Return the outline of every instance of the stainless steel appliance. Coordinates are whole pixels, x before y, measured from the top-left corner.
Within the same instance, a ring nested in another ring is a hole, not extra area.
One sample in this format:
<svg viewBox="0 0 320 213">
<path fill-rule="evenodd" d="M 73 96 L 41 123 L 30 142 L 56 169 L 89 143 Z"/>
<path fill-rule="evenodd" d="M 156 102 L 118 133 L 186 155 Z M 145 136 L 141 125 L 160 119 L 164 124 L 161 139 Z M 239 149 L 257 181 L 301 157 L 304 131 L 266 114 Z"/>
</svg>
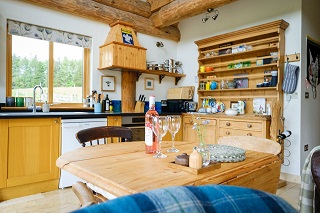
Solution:
<svg viewBox="0 0 320 213">
<path fill-rule="evenodd" d="M 144 141 L 145 139 L 145 116 L 122 116 L 122 125 L 123 127 L 127 127 L 131 129 L 133 134 L 132 137 L 132 141 Z"/>
</svg>

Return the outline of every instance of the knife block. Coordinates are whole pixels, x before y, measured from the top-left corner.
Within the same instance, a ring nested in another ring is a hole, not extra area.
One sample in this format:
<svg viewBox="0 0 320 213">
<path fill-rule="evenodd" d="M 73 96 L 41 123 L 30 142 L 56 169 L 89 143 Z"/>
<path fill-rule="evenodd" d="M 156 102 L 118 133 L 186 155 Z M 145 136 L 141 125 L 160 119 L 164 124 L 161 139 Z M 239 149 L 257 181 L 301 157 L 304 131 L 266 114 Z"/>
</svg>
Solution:
<svg viewBox="0 0 320 213">
<path fill-rule="evenodd" d="M 135 112 L 138 113 L 144 113 L 144 109 L 145 103 L 141 101 L 137 101 L 135 107 Z"/>
</svg>

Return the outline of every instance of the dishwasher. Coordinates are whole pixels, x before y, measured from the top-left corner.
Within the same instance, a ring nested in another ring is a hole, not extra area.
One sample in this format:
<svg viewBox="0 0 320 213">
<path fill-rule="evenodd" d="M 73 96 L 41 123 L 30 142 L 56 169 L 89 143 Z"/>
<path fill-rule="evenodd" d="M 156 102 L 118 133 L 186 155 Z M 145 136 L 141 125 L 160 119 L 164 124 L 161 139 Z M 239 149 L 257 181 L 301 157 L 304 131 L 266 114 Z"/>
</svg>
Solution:
<svg viewBox="0 0 320 213">
<path fill-rule="evenodd" d="M 86 118 L 84 119 L 62 119 L 61 124 L 61 154 L 71 151 L 78 148 L 82 148 L 82 146 L 78 141 L 75 136 L 78 131 L 89 128 L 101 126 L 107 126 L 107 118 Z M 63 188 L 72 186 L 73 183 L 77 181 L 81 181 L 85 182 L 85 181 L 81 179 L 62 169 L 61 170 L 61 174 L 59 184 L 59 188 Z"/>
</svg>

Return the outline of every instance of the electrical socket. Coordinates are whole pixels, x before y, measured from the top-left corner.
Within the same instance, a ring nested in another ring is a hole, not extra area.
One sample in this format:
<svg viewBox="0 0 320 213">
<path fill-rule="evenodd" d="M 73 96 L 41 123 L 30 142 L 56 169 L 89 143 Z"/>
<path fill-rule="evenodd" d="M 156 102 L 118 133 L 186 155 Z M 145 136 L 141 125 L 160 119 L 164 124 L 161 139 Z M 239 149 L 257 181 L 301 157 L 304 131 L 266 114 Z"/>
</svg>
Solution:
<svg viewBox="0 0 320 213">
<path fill-rule="evenodd" d="M 307 144 L 305 145 L 304 146 L 304 151 L 308 151 L 308 144 Z"/>
<path fill-rule="evenodd" d="M 309 92 L 305 92 L 305 99 L 309 99 Z"/>
</svg>

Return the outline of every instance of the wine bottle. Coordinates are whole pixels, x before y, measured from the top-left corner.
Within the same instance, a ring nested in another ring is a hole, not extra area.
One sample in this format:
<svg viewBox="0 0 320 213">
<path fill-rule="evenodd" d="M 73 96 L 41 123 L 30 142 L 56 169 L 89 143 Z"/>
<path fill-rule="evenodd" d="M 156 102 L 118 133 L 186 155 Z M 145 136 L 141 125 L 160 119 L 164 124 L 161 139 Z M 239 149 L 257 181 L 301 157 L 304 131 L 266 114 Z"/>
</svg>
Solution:
<svg viewBox="0 0 320 213">
<path fill-rule="evenodd" d="M 110 110 L 110 101 L 108 97 L 108 94 L 106 94 L 105 103 L 105 111 L 109 112 Z"/>
<path fill-rule="evenodd" d="M 157 142 L 157 138 L 152 129 L 152 123 L 153 117 L 159 116 L 158 112 L 155 109 L 155 96 L 149 96 L 149 110 L 146 112 L 145 117 L 145 149 L 147 154 L 151 154 L 156 153 L 158 143 L 155 142 Z"/>
</svg>

